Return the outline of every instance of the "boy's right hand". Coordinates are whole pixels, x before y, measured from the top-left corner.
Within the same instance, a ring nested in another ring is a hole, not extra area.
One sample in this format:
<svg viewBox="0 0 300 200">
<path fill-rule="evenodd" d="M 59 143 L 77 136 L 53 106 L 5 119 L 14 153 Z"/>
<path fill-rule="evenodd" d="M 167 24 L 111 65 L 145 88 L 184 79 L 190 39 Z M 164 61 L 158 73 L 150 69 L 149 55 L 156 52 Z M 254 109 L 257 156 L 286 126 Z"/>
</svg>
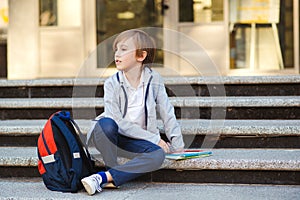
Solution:
<svg viewBox="0 0 300 200">
<path fill-rule="evenodd" d="M 159 144 L 158 142 L 158 146 L 160 146 L 165 152 L 166 153 L 170 153 L 170 144 L 165 142 L 164 140 L 160 139 Z"/>
</svg>

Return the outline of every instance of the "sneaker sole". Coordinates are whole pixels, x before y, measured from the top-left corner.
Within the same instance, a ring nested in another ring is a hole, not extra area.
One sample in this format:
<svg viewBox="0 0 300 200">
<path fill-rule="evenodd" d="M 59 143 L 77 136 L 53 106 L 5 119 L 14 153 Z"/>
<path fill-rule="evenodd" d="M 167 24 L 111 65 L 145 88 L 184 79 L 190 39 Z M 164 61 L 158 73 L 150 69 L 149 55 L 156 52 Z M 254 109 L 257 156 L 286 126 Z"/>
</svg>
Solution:
<svg viewBox="0 0 300 200">
<path fill-rule="evenodd" d="M 83 180 L 81 180 L 82 183 L 86 191 L 89 195 L 91 195 L 95 194 L 95 191 L 93 191 L 89 184 Z"/>
</svg>

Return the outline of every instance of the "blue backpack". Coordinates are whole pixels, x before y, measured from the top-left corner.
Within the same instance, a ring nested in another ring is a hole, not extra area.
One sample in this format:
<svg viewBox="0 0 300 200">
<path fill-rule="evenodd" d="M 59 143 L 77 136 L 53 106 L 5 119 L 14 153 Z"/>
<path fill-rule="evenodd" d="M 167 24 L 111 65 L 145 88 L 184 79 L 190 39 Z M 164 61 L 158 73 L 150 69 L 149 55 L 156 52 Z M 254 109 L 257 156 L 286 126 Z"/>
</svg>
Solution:
<svg viewBox="0 0 300 200">
<path fill-rule="evenodd" d="M 94 164 L 84 142 L 84 138 L 78 126 L 67 111 L 60 111 L 53 114 L 47 121 L 38 139 L 37 147 L 38 159 L 38 168 L 39 172 L 42 176 L 44 184 L 49 190 L 65 192 L 76 192 L 82 188 L 81 179 L 94 173 Z"/>
</svg>

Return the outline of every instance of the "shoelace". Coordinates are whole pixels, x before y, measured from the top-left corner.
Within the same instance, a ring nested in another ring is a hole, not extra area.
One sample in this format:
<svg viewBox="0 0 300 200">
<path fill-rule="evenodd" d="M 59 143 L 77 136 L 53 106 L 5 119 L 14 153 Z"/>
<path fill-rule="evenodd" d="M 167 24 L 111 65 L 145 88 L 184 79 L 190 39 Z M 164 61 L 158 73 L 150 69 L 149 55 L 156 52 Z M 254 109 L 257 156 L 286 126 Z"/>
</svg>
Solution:
<svg viewBox="0 0 300 200">
<path fill-rule="evenodd" d="M 97 183 L 96 189 L 99 193 L 100 191 L 101 193 L 102 189 L 101 187 L 102 179 L 100 175 L 95 175 L 94 178 L 95 179 Z"/>
</svg>

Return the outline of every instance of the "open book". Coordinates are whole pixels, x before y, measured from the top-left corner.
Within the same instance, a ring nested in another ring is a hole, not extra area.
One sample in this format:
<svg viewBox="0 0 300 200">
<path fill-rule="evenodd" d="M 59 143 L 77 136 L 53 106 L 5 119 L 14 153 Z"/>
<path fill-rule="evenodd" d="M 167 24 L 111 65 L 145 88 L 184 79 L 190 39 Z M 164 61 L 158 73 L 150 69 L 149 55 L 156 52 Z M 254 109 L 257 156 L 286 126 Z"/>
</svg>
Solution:
<svg viewBox="0 0 300 200">
<path fill-rule="evenodd" d="M 195 149 L 187 149 L 183 151 L 185 152 L 180 153 L 176 153 L 166 154 L 166 158 L 168 159 L 177 160 L 182 160 L 194 158 L 198 158 L 207 157 L 212 155 L 212 153 L 211 151 L 207 151 Z"/>
</svg>

